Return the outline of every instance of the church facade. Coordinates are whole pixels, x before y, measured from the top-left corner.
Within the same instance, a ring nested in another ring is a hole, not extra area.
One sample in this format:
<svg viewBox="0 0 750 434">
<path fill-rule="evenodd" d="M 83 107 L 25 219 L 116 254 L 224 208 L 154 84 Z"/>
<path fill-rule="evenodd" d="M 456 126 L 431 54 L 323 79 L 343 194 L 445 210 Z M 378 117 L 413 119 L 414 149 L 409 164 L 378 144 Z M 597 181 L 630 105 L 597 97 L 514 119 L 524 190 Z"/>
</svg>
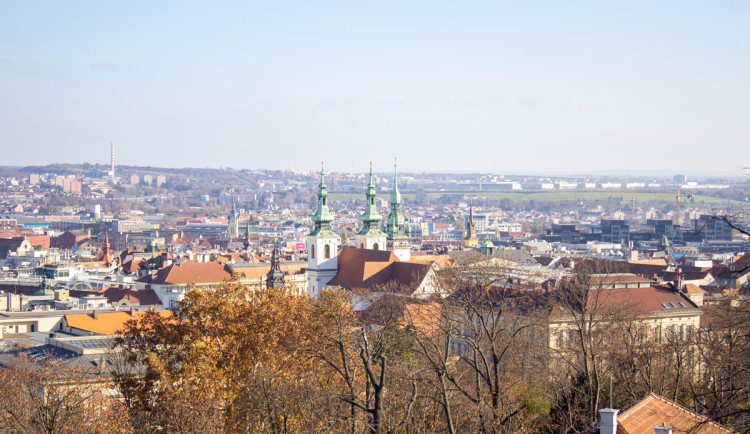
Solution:
<svg viewBox="0 0 750 434">
<path fill-rule="evenodd" d="M 398 188 L 398 173 L 394 170 L 393 189 L 390 196 L 390 212 L 382 227 L 382 218 L 376 207 L 376 192 L 371 162 L 365 193 L 365 209 L 361 216 L 362 228 L 355 236 L 355 247 L 339 249 L 339 238 L 330 228 L 334 219 L 328 208 L 325 172 L 321 169 L 321 179 L 317 194 L 317 209 L 312 217 L 314 228 L 307 237 L 308 261 L 308 290 L 310 296 L 317 297 L 325 287 L 336 287 L 348 290 L 363 290 L 375 295 L 389 292 L 424 298 L 440 292 L 436 275 L 437 265 L 428 261 L 411 261 L 411 240 L 409 226 L 401 210 L 401 195 Z"/>
</svg>

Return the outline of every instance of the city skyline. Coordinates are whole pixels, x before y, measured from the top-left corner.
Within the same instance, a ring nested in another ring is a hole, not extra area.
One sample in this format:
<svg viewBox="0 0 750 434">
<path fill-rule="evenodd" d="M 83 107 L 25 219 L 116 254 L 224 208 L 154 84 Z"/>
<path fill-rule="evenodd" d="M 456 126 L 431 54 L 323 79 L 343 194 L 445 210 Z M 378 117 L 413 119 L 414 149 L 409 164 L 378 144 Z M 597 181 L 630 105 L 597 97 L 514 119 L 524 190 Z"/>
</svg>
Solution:
<svg viewBox="0 0 750 434">
<path fill-rule="evenodd" d="M 353 5 L 334 2 L 278 5 L 269 3 L 155 4 L 102 5 L 88 2 L 36 6 L 9 2 L 0 23 L 0 141 L 4 148 L 3 165 L 43 165 L 56 162 L 107 164 L 110 141 L 116 142 L 118 164 L 176 167 L 293 168 L 310 171 L 323 153 L 330 171 L 364 171 L 370 158 L 384 171 L 395 154 L 403 172 L 542 174 L 627 172 L 636 173 L 718 172 L 737 173 L 747 146 L 750 90 L 745 84 L 750 62 L 743 19 L 750 6 L 739 1 L 708 5 L 668 2 L 657 5 L 625 5 L 525 3 L 521 5 L 437 2 L 404 4 Z"/>
</svg>

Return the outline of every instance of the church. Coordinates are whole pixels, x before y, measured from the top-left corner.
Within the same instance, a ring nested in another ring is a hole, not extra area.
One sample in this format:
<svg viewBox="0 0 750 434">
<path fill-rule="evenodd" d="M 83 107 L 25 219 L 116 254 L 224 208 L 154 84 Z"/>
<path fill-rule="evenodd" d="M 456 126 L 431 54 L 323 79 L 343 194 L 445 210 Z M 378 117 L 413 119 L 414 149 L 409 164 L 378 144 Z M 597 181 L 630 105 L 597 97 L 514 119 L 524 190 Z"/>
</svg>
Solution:
<svg viewBox="0 0 750 434">
<path fill-rule="evenodd" d="M 394 163 L 393 189 L 390 195 L 390 212 L 382 229 L 380 225 L 382 218 L 376 207 L 376 195 L 371 162 L 369 178 L 365 191 L 365 209 L 360 218 L 364 227 L 355 235 L 355 248 L 340 248 L 338 236 L 330 229 L 333 217 L 328 208 L 328 196 L 324 170 L 321 165 L 320 182 L 317 194 L 317 209 L 312 218 L 315 227 L 306 238 L 308 257 L 307 270 L 309 295 L 316 298 L 324 288 L 338 288 L 376 293 L 386 292 L 422 298 L 441 293 L 436 273 L 439 268 L 438 263 L 427 258 L 411 258 L 411 244 L 410 229 L 401 210 L 401 195 L 398 188 L 398 174 Z"/>
</svg>

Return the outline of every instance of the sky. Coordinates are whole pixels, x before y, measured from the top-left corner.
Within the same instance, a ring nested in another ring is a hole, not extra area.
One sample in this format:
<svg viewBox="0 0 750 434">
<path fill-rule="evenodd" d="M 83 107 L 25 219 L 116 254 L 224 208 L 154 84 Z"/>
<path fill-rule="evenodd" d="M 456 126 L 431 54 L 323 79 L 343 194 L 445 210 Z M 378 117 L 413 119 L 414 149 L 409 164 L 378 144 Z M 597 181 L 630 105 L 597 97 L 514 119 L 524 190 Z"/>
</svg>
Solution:
<svg viewBox="0 0 750 434">
<path fill-rule="evenodd" d="M 0 1 L 0 165 L 37 165 L 53 163 L 109 163 L 110 142 L 115 141 L 117 164 L 169 167 L 215 167 L 316 170 L 324 157 L 327 170 L 365 172 L 371 159 L 376 171 L 390 171 L 395 157 L 405 172 L 457 172 L 524 173 L 736 171 L 750 162 L 750 1 L 408 1 L 73 1 Z"/>
</svg>

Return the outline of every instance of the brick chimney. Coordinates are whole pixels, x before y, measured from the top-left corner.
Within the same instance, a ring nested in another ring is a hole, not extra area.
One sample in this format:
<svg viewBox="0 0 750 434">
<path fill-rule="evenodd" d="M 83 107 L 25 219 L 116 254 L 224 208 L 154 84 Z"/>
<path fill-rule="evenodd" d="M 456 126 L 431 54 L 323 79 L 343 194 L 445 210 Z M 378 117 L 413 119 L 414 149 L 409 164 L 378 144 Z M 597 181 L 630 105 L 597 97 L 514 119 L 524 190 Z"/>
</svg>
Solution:
<svg viewBox="0 0 750 434">
<path fill-rule="evenodd" d="M 92 315 L 94 320 L 98 320 L 99 319 L 98 317 L 98 313 L 96 309 L 94 309 Z"/>
<path fill-rule="evenodd" d="M 617 418 L 618 410 L 606 408 L 599 410 L 600 422 L 600 434 L 617 434 Z"/>
</svg>

